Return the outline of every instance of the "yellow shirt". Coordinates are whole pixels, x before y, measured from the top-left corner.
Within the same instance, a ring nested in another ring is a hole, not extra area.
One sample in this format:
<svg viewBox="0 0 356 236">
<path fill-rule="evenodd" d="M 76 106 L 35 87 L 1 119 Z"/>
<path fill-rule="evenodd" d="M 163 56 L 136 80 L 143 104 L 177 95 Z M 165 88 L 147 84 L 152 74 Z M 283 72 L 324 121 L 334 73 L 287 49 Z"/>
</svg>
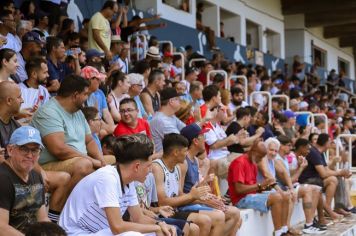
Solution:
<svg viewBox="0 0 356 236">
<path fill-rule="evenodd" d="M 96 12 L 92 17 L 89 23 L 89 27 L 88 38 L 89 48 L 93 48 L 96 49 L 101 52 L 104 52 L 104 48 L 103 50 L 96 42 L 93 37 L 93 31 L 91 30 L 95 29 L 99 30 L 99 33 L 100 37 L 107 48 L 109 50 L 110 50 L 111 38 L 111 30 L 109 21 L 99 12 Z"/>
</svg>

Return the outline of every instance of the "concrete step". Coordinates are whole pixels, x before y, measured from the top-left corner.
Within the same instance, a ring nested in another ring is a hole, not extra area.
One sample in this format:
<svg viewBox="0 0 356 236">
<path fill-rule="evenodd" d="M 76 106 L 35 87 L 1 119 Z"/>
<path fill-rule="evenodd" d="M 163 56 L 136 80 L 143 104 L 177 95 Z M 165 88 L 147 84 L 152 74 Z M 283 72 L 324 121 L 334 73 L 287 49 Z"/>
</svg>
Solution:
<svg viewBox="0 0 356 236">
<path fill-rule="evenodd" d="M 356 236 L 356 216 L 355 214 L 353 215 L 345 218 L 342 222 L 328 226 L 328 230 L 323 234 L 321 235 L 326 236 Z M 304 226 L 304 223 L 297 225 L 297 228 L 301 230 Z M 310 234 L 310 236 L 312 236 L 315 234 Z"/>
</svg>

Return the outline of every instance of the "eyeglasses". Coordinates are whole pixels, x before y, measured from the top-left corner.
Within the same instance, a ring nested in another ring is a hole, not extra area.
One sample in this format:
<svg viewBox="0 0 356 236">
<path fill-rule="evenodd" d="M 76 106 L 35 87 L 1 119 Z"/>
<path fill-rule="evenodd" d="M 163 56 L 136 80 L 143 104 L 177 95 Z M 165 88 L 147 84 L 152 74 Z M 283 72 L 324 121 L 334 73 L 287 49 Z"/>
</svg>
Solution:
<svg viewBox="0 0 356 236">
<path fill-rule="evenodd" d="M 137 110 L 135 109 L 129 109 L 131 108 L 124 110 L 126 109 L 120 109 L 119 112 L 123 114 L 127 113 L 131 113 Z"/>
<path fill-rule="evenodd" d="M 31 153 L 32 156 L 38 156 L 40 154 L 41 150 L 41 148 L 29 148 L 25 146 L 17 146 L 17 147 L 21 153 L 23 155 L 27 155 Z"/>
<path fill-rule="evenodd" d="M 101 118 L 95 118 L 93 119 L 91 120 L 93 121 L 101 121 Z"/>
</svg>

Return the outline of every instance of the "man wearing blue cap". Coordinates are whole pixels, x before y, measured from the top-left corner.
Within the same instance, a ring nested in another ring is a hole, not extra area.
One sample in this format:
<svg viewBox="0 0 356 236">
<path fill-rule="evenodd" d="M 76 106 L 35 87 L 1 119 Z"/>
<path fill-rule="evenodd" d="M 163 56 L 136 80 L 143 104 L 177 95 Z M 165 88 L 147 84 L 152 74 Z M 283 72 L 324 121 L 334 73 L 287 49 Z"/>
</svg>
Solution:
<svg viewBox="0 0 356 236">
<path fill-rule="evenodd" d="M 7 150 L 9 154 L 9 158 L 5 162 L 0 165 L 0 232 L 4 235 L 20 235 L 26 228 L 30 224 L 41 221 L 50 221 L 45 210 L 45 191 L 42 178 L 40 174 L 34 171 L 34 167 L 38 160 L 43 144 L 42 145 L 40 134 L 38 130 L 29 126 L 24 126 L 15 130 L 11 136 Z"/>
</svg>

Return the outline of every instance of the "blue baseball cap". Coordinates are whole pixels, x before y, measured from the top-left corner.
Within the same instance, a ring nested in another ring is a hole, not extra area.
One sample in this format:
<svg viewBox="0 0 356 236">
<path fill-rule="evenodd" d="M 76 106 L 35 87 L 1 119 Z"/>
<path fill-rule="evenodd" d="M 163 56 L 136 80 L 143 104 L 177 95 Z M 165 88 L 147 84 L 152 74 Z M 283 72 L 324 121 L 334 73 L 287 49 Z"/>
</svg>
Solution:
<svg viewBox="0 0 356 236">
<path fill-rule="evenodd" d="M 297 117 L 296 116 L 294 112 L 290 110 L 287 110 L 282 113 L 288 118 L 288 119 L 293 118 Z"/>
<path fill-rule="evenodd" d="M 86 52 L 86 58 L 99 57 L 101 57 L 105 55 L 104 53 L 99 51 L 95 49 L 88 49 Z"/>
<path fill-rule="evenodd" d="M 21 146 L 30 143 L 35 143 L 39 144 L 42 149 L 44 146 L 41 140 L 40 132 L 35 128 L 30 126 L 24 126 L 17 128 L 12 134 L 9 143 L 10 144 Z"/>
<path fill-rule="evenodd" d="M 198 137 L 198 136 L 207 132 L 209 130 L 205 129 L 202 129 L 198 124 L 194 123 L 185 127 L 180 131 L 181 135 L 182 135 L 186 138 L 187 138 L 190 143 L 191 143 L 193 139 Z"/>
</svg>

